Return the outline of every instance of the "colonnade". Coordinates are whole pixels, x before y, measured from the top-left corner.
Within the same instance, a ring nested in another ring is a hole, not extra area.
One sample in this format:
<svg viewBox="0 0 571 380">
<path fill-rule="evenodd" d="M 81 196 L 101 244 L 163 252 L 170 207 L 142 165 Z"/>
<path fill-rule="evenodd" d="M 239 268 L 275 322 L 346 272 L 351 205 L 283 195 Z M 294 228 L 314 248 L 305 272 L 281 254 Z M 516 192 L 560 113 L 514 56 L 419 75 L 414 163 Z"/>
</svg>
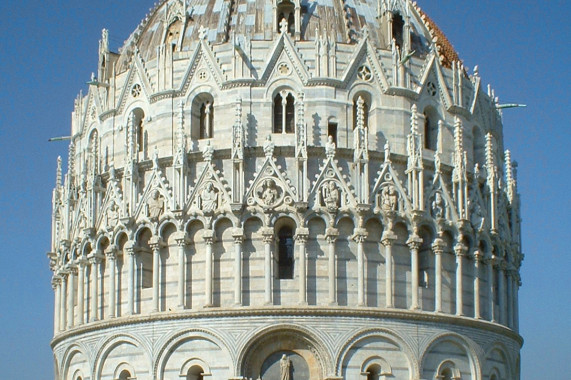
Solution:
<svg viewBox="0 0 571 380">
<path fill-rule="evenodd" d="M 52 282 L 55 298 L 54 331 L 58 333 L 89 322 L 118 317 L 118 288 L 117 258 L 120 253 L 127 268 L 126 290 L 127 294 L 126 311 L 123 315 L 134 315 L 142 310 L 136 297 L 137 269 L 136 257 L 140 250 L 135 241 L 128 241 L 120 251 L 115 245 L 110 247 L 104 252 L 98 251 L 69 263 L 55 275 Z M 455 258 L 455 315 L 488 320 L 518 330 L 518 300 L 519 280 L 515 268 L 508 266 L 504 260 L 495 256 L 486 256 L 478 250 L 469 256 L 467 247 L 459 243 L 453 247 Z M 264 280 L 264 304 L 273 305 L 276 245 L 276 236 L 274 228 L 262 228 Z M 328 228 L 324 236 L 327 258 L 327 305 L 337 306 L 338 266 L 338 253 L 335 246 L 340 232 L 334 228 Z M 308 305 L 307 270 L 309 229 L 297 228 L 294 238 L 295 242 L 299 305 Z M 188 239 L 185 233 L 177 232 L 174 240 L 178 248 L 177 263 L 177 309 L 185 310 L 185 300 L 191 289 L 193 283 L 186 280 Z M 244 233 L 241 228 L 235 228 L 232 233 L 233 243 L 233 305 L 242 307 L 243 285 L 243 251 Z M 395 269 L 393 263 L 393 246 L 398 237 L 394 234 L 385 232 L 381 239 L 385 256 L 385 309 L 395 309 Z M 420 311 L 419 288 L 419 252 L 422 242 L 420 237 L 412 236 L 406 242 L 410 252 L 410 280 L 407 284 L 410 310 Z M 357 278 L 357 306 L 367 307 L 366 293 L 365 244 L 367 230 L 356 228 L 352 237 L 356 244 Z M 204 230 L 203 235 L 205 258 L 204 271 L 204 307 L 213 307 L 213 284 L 214 262 L 213 247 L 215 236 L 214 230 Z M 443 313 L 442 291 L 443 285 L 443 255 L 448 254 L 446 243 L 437 237 L 431 245 L 434 256 L 434 312 Z M 161 284 L 160 280 L 161 260 L 160 249 L 166 245 L 159 237 L 153 237 L 149 242 L 152 252 L 152 301 L 151 312 L 160 312 Z M 473 315 L 464 315 L 464 276 L 469 257 L 472 265 Z M 481 286 L 484 267 L 487 276 L 485 288 Z M 487 315 L 483 315 L 483 301 L 487 301 Z M 102 292 L 107 296 L 104 307 L 98 303 L 104 299 Z M 90 293 L 86 295 L 86 287 Z"/>
</svg>

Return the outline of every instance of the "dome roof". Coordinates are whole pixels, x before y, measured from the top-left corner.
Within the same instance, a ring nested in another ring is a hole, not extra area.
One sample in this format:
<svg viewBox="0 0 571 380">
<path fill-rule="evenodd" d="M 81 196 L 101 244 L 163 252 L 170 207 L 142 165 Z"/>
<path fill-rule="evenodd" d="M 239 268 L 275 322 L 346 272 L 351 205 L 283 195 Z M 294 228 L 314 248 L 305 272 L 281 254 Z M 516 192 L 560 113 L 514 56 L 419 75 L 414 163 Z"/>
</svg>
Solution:
<svg viewBox="0 0 571 380">
<path fill-rule="evenodd" d="M 377 48 L 390 50 L 388 34 L 389 30 L 383 22 L 386 13 L 398 14 L 408 21 L 411 29 L 411 48 L 417 56 L 424 57 L 431 47 L 436 49 L 444 66 L 450 67 L 453 61 L 459 61 L 458 55 L 448 40 L 437 26 L 416 4 L 406 0 L 365 0 L 357 2 L 353 0 L 340 1 L 322 0 L 238 0 L 234 1 L 214 0 L 162 0 L 146 17 L 128 39 L 120 50 L 121 55 L 116 69 L 118 73 L 126 70 L 132 54 L 137 48 L 143 60 L 148 61 L 156 58 L 158 48 L 164 44 L 172 44 L 177 52 L 192 51 L 199 38 L 204 38 L 214 44 L 221 44 L 234 39 L 271 40 L 277 37 L 280 26 L 277 20 L 282 18 L 281 8 L 294 12 L 299 9 L 301 20 L 298 39 L 304 41 L 313 41 L 319 36 L 325 35 L 338 43 L 352 43 L 358 41 L 366 32 L 371 43 Z"/>
</svg>

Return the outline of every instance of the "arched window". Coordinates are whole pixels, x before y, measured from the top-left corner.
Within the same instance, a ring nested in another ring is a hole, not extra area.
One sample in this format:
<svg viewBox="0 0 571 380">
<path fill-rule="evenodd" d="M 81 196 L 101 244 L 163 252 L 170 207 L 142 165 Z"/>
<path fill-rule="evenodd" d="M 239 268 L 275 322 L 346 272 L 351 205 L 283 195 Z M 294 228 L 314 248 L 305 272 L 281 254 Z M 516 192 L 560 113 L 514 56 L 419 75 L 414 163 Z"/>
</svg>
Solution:
<svg viewBox="0 0 571 380">
<path fill-rule="evenodd" d="M 278 235 L 278 257 L 279 271 L 278 271 L 280 279 L 293 279 L 294 273 L 294 247 L 293 232 L 291 228 L 286 225 L 279 230 Z"/>
<path fill-rule="evenodd" d="M 379 380 L 381 373 L 381 367 L 377 364 L 373 364 L 369 366 L 366 371 L 367 373 L 367 380 Z"/>
<path fill-rule="evenodd" d="M 424 111 L 424 128 L 423 132 L 424 138 L 424 149 L 437 150 L 438 144 L 438 114 L 435 109 L 431 107 L 427 107 Z"/>
<path fill-rule="evenodd" d="M 178 19 L 169 25 L 165 38 L 165 43 L 167 46 L 171 46 L 173 51 L 177 50 L 177 46 L 179 42 L 182 28 L 182 21 Z"/>
<path fill-rule="evenodd" d="M 203 377 L 204 371 L 200 366 L 196 365 L 194 365 L 189 369 L 187 373 L 186 380 L 203 380 Z"/>
<path fill-rule="evenodd" d="M 214 99 L 209 93 L 203 93 L 196 96 L 193 101 L 191 115 L 192 120 L 191 121 L 192 126 L 191 135 L 192 139 L 208 139 L 214 137 Z"/>
<path fill-rule="evenodd" d="M 328 120 L 327 137 L 331 136 L 334 143 L 337 145 L 337 137 L 338 123 L 336 118 L 332 117 Z"/>
<path fill-rule="evenodd" d="M 398 46 L 401 51 L 403 46 L 404 24 L 404 20 L 400 14 L 399 13 L 395 13 L 394 15 L 393 13 L 392 28 L 392 37 L 395 41 L 397 47 Z"/>
<path fill-rule="evenodd" d="M 360 109 L 362 109 L 363 117 L 363 127 L 368 129 L 368 125 L 370 106 L 370 101 L 368 96 L 364 94 L 357 94 L 353 100 L 353 129 L 357 128 Z"/>
<path fill-rule="evenodd" d="M 492 374 L 490 378 L 490 380 L 498 380 L 496 375 L 494 374 Z"/>
<path fill-rule="evenodd" d="M 132 377 L 131 373 L 127 370 L 122 370 L 120 374 L 118 380 L 128 380 L 132 379 Z"/>
<path fill-rule="evenodd" d="M 453 380 L 452 371 L 450 368 L 446 368 L 441 372 L 440 377 L 440 379 L 445 380 Z"/>
<path fill-rule="evenodd" d="M 137 146 L 137 151 L 142 152 L 147 152 L 147 142 L 148 138 L 144 126 L 144 121 L 145 115 L 143 109 L 138 108 L 133 110 L 130 117 L 130 121 L 132 126 L 135 139 Z"/>
<path fill-rule="evenodd" d="M 295 99 L 291 92 L 287 91 L 282 91 L 274 97 L 273 113 L 274 117 L 273 129 L 273 133 L 294 133 L 295 129 Z"/>
<path fill-rule="evenodd" d="M 288 0 L 277 0 L 277 8 L 276 15 L 277 13 L 276 24 L 276 32 L 281 33 L 281 24 L 283 20 L 287 21 L 288 25 L 288 33 L 293 36 L 295 32 L 295 7 L 294 3 Z"/>
<path fill-rule="evenodd" d="M 98 133 L 96 129 L 94 129 L 91 134 L 89 139 L 88 152 L 88 168 L 87 166 L 88 173 L 95 173 L 99 170 L 98 166 L 100 154 L 99 156 L 99 142 Z"/>
</svg>

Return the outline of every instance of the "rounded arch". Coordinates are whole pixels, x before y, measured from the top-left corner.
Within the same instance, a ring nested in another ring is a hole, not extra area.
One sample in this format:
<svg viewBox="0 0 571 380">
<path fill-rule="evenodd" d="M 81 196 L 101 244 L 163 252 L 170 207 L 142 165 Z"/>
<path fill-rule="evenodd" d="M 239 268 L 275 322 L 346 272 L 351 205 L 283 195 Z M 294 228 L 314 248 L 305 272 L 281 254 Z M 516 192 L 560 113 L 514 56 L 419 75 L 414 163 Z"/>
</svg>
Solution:
<svg viewBox="0 0 571 380">
<path fill-rule="evenodd" d="M 215 111 L 217 102 L 211 91 L 204 91 L 197 93 L 192 97 L 190 113 L 191 113 L 191 130 L 190 137 L 195 140 L 202 139 L 208 139 L 214 137 L 214 129 Z"/>
<path fill-rule="evenodd" d="M 113 232 L 112 239 L 113 244 L 119 248 L 120 249 L 122 249 L 125 245 L 129 239 L 129 231 L 123 227 L 120 228 Z"/>
<path fill-rule="evenodd" d="M 61 362 L 62 366 L 60 373 L 63 375 L 63 379 L 68 380 L 69 378 L 69 374 L 72 361 L 76 356 L 76 355 L 80 355 L 84 357 L 86 365 L 89 366 L 90 362 L 87 358 L 86 352 L 87 352 L 86 348 L 77 343 L 74 343 L 68 347 L 64 354 Z M 78 370 L 77 368 L 74 372 L 73 380 L 75 380 L 75 374 Z M 91 371 L 93 369 L 88 366 L 87 370 Z M 84 377 L 82 374 L 82 378 Z"/>
<path fill-rule="evenodd" d="M 82 371 L 79 369 L 75 371 L 74 372 L 71 380 L 83 380 L 84 378 L 84 376 L 83 371 Z"/>
<path fill-rule="evenodd" d="M 149 112 L 150 106 L 145 100 L 137 99 L 130 103 L 126 106 L 125 111 L 123 115 L 123 124 L 128 125 L 132 113 L 140 114 L 142 111 L 142 117 L 150 118 Z"/>
<path fill-rule="evenodd" d="M 155 232 L 155 228 L 150 223 L 144 222 L 139 224 L 135 231 L 134 236 L 135 243 L 136 245 L 140 245 L 143 241 L 143 240 L 147 240 L 156 235 Z"/>
<path fill-rule="evenodd" d="M 266 101 L 273 101 L 277 95 L 284 91 L 291 93 L 295 98 L 300 90 L 301 83 L 299 83 L 289 78 L 277 78 L 269 83 L 264 94 Z"/>
<path fill-rule="evenodd" d="M 370 106 L 369 110 L 375 108 L 379 106 L 378 102 L 380 102 L 381 94 L 376 87 L 368 83 L 358 83 L 351 87 L 347 95 L 346 102 L 351 105 L 359 98 L 357 97 L 362 96 L 364 101 Z"/>
<path fill-rule="evenodd" d="M 332 227 L 338 228 L 339 224 L 343 221 L 350 221 L 353 225 L 354 227 L 358 225 L 358 223 L 357 216 L 352 213 L 348 212 L 340 212 L 335 218 Z"/>
<path fill-rule="evenodd" d="M 111 240 L 107 234 L 103 233 L 101 233 L 96 237 L 95 248 L 98 251 L 104 252 L 107 247 L 111 244 Z"/>
<path fill-rule="evenodd" d="M 81 254 L 83 257 L 87 257 L 91 252 L 93 250 L 92 241 L 90 238 L 86 237 L 85 237 L 80 244 L 80 250 Z"/>
<path fill-rule="evenodd" d="M 169 230 L 179 231 L 179 224 L 176 219 L 168 217 L 164 220 L 160 224 L 157 229 L 158 233 L 157 234 L 160 238 L 166 241 L 165 237 Z"/>
<path fill-rule="evenodd" d="M 361 373 L 370 372 L 371 367 L 374 367 L 378 373 L 375 373 L 375 375 L 382 376 L 393 376 L 392 369 L 388 361 L 380 356 L 376 355 L 371 357 L 370 357 L 362 364 L 361 369 Z"/>
<path fill-rule="evenodd" d="M 311 210 L 310 212 L 305 215 L 303 222 L 303 226 L 307 226 L 311 220 L 315 219 L 319 219 L 320 220 L 324 223 L 326 228 L 329 228 L 331 223 L 332 218 L 330 217 L 328 213 L 321 210 Z"/>
<path fill-rule="evenodd" d="M 207 375 L 205 374 L 211 375 L 210 367 L 207 363 L 202 360 L 198 358 L 191 358 L 184 363 L 181 369 L 179 376 L 183 377 L 191 375 L 195 375 L 197 378 L 201 375 Z"/>
<path fill-rule="evenodd" d="M 477 353 L 478 351 L 478 345 L 467 337 L 451 332 L 444 332 L 433 337 L 426 345 L 420 357 L 420 362 L 422 371 L 427 370 L 427 360 L 433 349 L 439 345 L 446 343 L 450 343 L 464 350 L 471 375 L 471 379 L 474 380 L 481 379 L 481 364 Z M 441 358 L 437 363 L 442 364 L 443 360 Z M 458 366 L 458 359 L 454 361 Z M 436 365 L 434 369 L 435 370 L 439 369 Z M 455 360 L 451 358 L 445 358 L 449 360 Z M 420 374 L 422 378 L 423 373 Z"/>
<path fill-rule="evenodd" d="M 419 366 L 413 351 L 406 341 L 396 332 L 388 329 L 380 328 L 368 328 L 358 331 L 347 339 L 345 344 L 340 348 L 335 359 L 335 374 L 339 376 L 342 372 L 343 363 L 345 362 L 352 348 L 353 348 L 361 342 L 370 338 L 376 338 L 385 339 L 400 347 L 408 363 L 408 367 L 410 372 L 409 376 L 414 379 L 419 372 Z M 366 362 L 362 364 L 365 365 Z"/>
<path fill-rule="evenodd" d="M 307 328 L 295 325 L 287 324 L 281 324 L 262 328 L 254 332 L 254 338 L 249 340 L 244 347 L 239 350 L 239 354 L 236 362 L 238 366 L 236 373 L 241 374 L 247 377 L 254 376 L 253 372 L 254 368 L 261 368 L 262 364 L 267 356 L 277 352 L 286 350 L 295 352 L 304 358 L 309 364 L 314 366 L 310 371 L 310 379 L 315 380 L 324 379 L 332 367 L 332 362 L 328 352 L 324 343 L 317 335 Z"/>
<path fill-rule="evenodd" d="M 238 227 L 236 218 L 231 215 L 224 214 L 220 214 L 216 216 L 212 222 L 212 227 L 215 231 L 218 226 L 219 223 L 224 224 L 225 222 L 229 222 L 233 228 L 234 228 Z"/>
<path fill-rule="evenodd" d="M 128 363 L 124 362 L 119 364 L 116 368 L 114 372 L 114 379 L 123 380 L 129 380 L 132 378 L 136 378 L 136 372 L 133 366 Z"/>
<path fill-rule="evenodd" d="M 95 356 L 93 372 L 93 379 L 100 379 L 102 376 L 102 372 L 107 356 L 117 347 L 122 344 L 130 345 L 140 350 L 148 363 L 152 363 L 152 357 L 151 353 L 152 351 L 151 346 L 148 342 L 144 342 L 129 334 L 122 333 L 120 334 L 114 335 L 105 340 L 99 347 Z M 117 368 L 113 371 L 116 372 Z"/>
<path fill-rule="evenodd" d="M 491 377 L 495 369 L 497 376 L 497 380 L 502 379 L 515 378 L 514 366 L 508 354 L 509 351 L 506 345 L 502 341 L 497 341 L 485 352 L 485 359 L 486 366 L 482 369 L 484 373 L 489 375 Z"/>
<path fill-rule="evenodd" d="M 230 360 L 230 362 L 235 362 L 233 352 L 228 348 L 232 346 L 223 338 L 209 329 L 186 329 L 177 332 L 169 336 L 160 346 L 161 347 L 157 355 L 157 359 L 153 364 L 153 374 L 154 378 L 161 378 L 169 359 L 179 346 L 194 339 L 200 339 L 208 341 L 219 347 Z M 211 373 L 211 368 L 204 359 L 194 356 L 191 358 L 187 359 L 181 367 L 180 375 L 186 374 L 191 367 L 196 364 L 200 365 L 206 373 Z"/>
<path fill-rule="evenodd" d="M 295 232 L 296 228 L 301 227 L 300 222 L 297 216 L 283 212 L 275 214 L 271 220 L 271 224 L 276 232 L 283 226 L 289 226 Z"/>
</svg>

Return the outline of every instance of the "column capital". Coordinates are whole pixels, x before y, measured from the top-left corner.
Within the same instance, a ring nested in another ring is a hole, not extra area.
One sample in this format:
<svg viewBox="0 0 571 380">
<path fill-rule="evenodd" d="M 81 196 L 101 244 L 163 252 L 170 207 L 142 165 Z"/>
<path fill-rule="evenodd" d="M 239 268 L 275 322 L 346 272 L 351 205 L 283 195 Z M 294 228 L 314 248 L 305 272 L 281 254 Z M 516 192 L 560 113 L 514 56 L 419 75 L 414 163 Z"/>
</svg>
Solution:
<svg viewBox="0 0 571 380">
<path fill-rule="evenodd" d="M 179 231 L 173 234 L 174 235 L 173 237 L 176 243 L 179 247 L 183 247 L 189 244 L 189 239 L 187 234 L 183 231 Z"/>
<path fill-rule="evenodd" d="M 275 238 L 274 229 L 269 227 L 264 227 L 261 232 L 262 236 L 263 242 L 267 244 L 274 242 Z"/>
<path fill-rule="evenodd" d="M 205 229 L 204 231 L 203 229 L 203 235 L 202 237 L 204 241 L 207 245 L 212 245 L 214 242 L 215 237 L 215 233 L 214 230 L 209 229 Z"/>
<path fill-rule="evenodd" d="M 438 239 L 435 239 L 432 245 L 432 248 L 435 254 L 442 254 L 444 251 L 446 247 L 446 245 L 445 241 L 440 238 L 436 238 Z"/>
<path fill-rule="evenodd" d="M 52 287 L 55 290 L 61 283 L 61 277 L 58 275 L 54 275 L 56 276 L 53 276 L 51 281 Z"/>
<path fill-rule="evenodd" d="M 457 257 L 461 257 L 465 256 L 468 250 L 468 248 L 463 244 L 456 244 L 454 247 L 454 251 Z"/>
<path fill-rule="evenodd" d="M 413 234 L 407 241 L 406 243 L 408 246 L 410 250 L 419 250 L 423 242 L 423 239 L 418 236 L 419 235 Z"/>
<path fill-rule="evenodd" d="M 106 251 L 105 249 L 105 256 L 107 260 L 115 260 L 117 256 L 117 252 L 118 250 L 117 246 L 113 245 L 110 245 Z"/>
<path fill-rule="evenodd" d="M 366 229 L 362 228 L 355 228 L 354 233 L 352 237 L 355 242 L 359 243 L 363 243 L 367 237 L 368 235 Z"/>
<path fill-rule="evenodd" d="M 329 243 L 333 242 L 338 238 L 339 234 L 339 233 L 338 229 L 330 227 L 326 229 L 325 234 L 326 238 Z"/>
<path fill-rule="evenodd" d="M 381 238 L 381 242 L 385 247 L 389 246 L 392 246 L 394 242 L 398 239 L 398 236 L 391 231 L 384 231 Z"/>
<path fill-rule="evenodd" d="M 235 244 L 240 244 L 243 242 L 244 238 L 244 233 L 243 228 L 234 228 L 232 231 L 232 235 Z"/>
<path fill-rule="evenodd" d="M 294 237 L 295 241 L 297 241 L 300 243 L 306 243 L 308 239 L 309 235 L 309 229 L 307 228 L 301 228 L 301 227 L 296 229 L 296 233 Z"/>
<path fill-rule="evenodd" d="M 484 262 L 484 254 L 478 249 L 474 251 L 472 255 L 475 262 Z"/>
<path fill-rule="evenodd" d="M 150 239 L 149 244 L 149 245 L 153 251 L 158 250 L 163 247 L 165 246 L 165 244 L 161 237 L 157 236 L 154 236 Z"/>
</svg>

